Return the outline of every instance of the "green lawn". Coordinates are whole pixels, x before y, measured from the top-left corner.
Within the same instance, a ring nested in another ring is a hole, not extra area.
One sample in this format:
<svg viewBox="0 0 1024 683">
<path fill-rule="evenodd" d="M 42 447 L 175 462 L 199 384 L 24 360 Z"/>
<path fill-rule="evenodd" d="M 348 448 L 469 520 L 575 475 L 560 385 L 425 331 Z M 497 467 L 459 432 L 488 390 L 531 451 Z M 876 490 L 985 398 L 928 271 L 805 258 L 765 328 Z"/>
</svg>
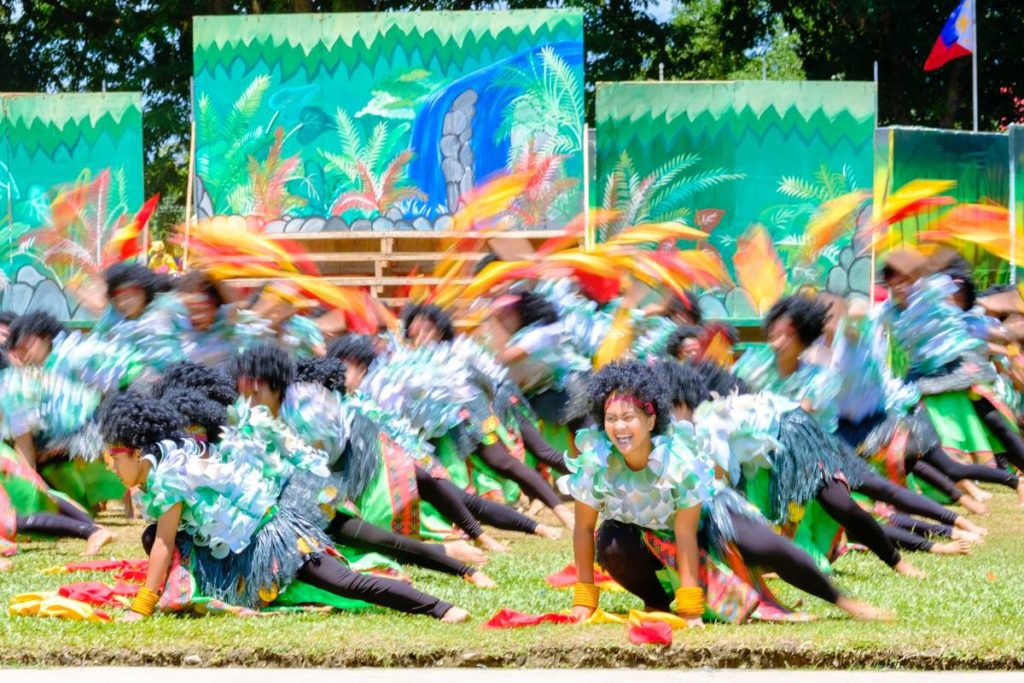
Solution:
<svg viewBox="0 0 1024 683">
<path fill-rule="evenodd" d="M 837 580 L 845 591 L 896 611 L 899 619 L 893 624 L 855 623 L 810 597 L 805 607 L 822 618 L 814 624 L 710 626 L 701 632 L 676 632 L 675 643 L 668 649 L 630 646 L 622 626 L 550 626 L 495 632 L 480 625 L 502 605 L 530 613 L 567 609 L 571 594 L 546 587 L 543 576 L 564 566 L 572 556 L 569 539 L 557 542 L 501 534 L 512 551 L 493 558 L 486 571 L 502 585 L 497 591 L 478 590 L 454 578 L 426 572 L 413 572 L 418 586 L 470 610 L 475 617 L 469 625 L 445 626 L 426 618 L 374 612 L 357 615 L 293 614 L 251 619 L 158 617 L 139 624 L 92 624 L 0 616 L 0 665 L 121 664 L 235 666 L 644 666 L 687 667 L 879 666 L 917 668 L 1024 668 L 1024 537 L 1024 513 L 1013 506 L 1011 493 L 996 490 L 992 515 L 982 520 L 991 530 L 988 542 L 969 557 L 943 558 L 915 553 L 912 560 L 930 575 L 924 582 L 899 578 L 870 556 L 859 554 L 841 559 L 837 567 Z M 42 575 L 43 568 L 76 559 L 81 542 L 25 543 L 12 572 L 0 575 L 0 604 L 21 592 L 52 589 L 71 580 L 112 580 L 104 574 Z M 119 531 L 119 541 L 108 554 L 123 559 L 141 554 L 137 541 L 140 528 L 111 516 L 104 520 Z M 637 604 L 626 595 L 604 595 L 603 608 L 620 611 Z M 797 600 L 797 594 L 774 583 L 783 599 Z"/>
</svg>

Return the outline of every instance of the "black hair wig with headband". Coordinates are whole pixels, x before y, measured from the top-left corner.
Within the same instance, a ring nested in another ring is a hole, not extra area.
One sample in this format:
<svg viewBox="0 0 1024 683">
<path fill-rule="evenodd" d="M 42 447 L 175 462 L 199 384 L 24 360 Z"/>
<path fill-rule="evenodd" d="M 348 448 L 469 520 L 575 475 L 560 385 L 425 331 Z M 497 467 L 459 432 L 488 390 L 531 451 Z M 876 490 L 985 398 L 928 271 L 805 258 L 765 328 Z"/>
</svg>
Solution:
<svg viewBox="0 0 1024 683">
<path fill-rule="evenodd" d="M 104 277 L 106 285 L 108 299 L 112 299 L 119 288 L 133 285 L 142 289 L 147 304 L 151 303 L 156 293 L 156 278 L 154 273 L 143 265 L 137 263 L 121 262 L 111 266 L 104 271 Z"/>
<path fill-rule="evenodd" d="M 327 357 L 334 358 L 348 364 L 362 365 L 368 368 L 377 359 L 377 351 L 373 338 L 366 335 L 348 333 L 332 341 L 327 348 Z"/>
<path fill-rule="evenodd" d="M 165 392 L 161 400 L 175 410 L 185 419 L 187 426 L 201 428 L 209 442 L 215 442 L 219 440 L 221 430 L 227 421 L 227 406 L 199 393 L 195 390 L 177 387 Z"/>
<path fill-rule="evenodd" d="M 781 299 L 772 306 L 765 319 L 764 327 L 767 331 L 777 322 L 784 319 L 789 319 L 792 323 L 800 340 L 805 346 L 809 346 L 822 335 L 829 313 L 829 307 L 821 301 L 802 296 L 790 296 Z"/>
<path fill-rule="evenodd" d="M 606 407 L 610 400 L 616 397 L 622 397 L 633 401 L 642 413 L 655 416 L 654 433 L 662 433 L 671 424 L 671 405 L 669 401 L 669 389 L 665 382 L 651 366 L 636 360 L 622 360 L 604 366 L 592 376 L 588 385 L 587 394 L 590 412 L 599 425 L 604 425 Z"/>
<path fill-rule="evenodd" d="M 338 391 L 342 393 L 346 392 L 345 379 L 346 365 L 339 359 L 328 357 L 324 358 L 314 357 L 300 358 L 296 364 L 296 381 L 317 384 L 331 391 Z"/>
<path fill-rule="evenodd" d="M 527 291 L 518 295 L 517 301 L 513 304 L 520 319 L 521 326 L 524 328 L 534 324 L 549 325 L 558 322 L 559 317 L 554 305 L 542 296 L 533 292 Z"/>
<path fill-rule="evenodd" d="M 224 405 L 229 405 L 237 399 L 238 395 L 236 384 L 231 377 L 222 370 L 189 361 L 183 361 L 168 367 L 153 392 L 154 396 L 159 398 L 169 391 L 178 390 L 185 390 L 194 391 L 206 397 Z"/>
<path fill-rule="evenodd" d="M 402 313 L 401 318 L 407 340 L 411 339 L 410 332 L 410 326 L 414 319 L 422 317 L 432 324 L 437 330 L 442 341 L 453 341 L 455 334 L 454 324 L 449 314 L 435 304 L 411 304 L 406 306 Z"/>
<path fill-rule="evenodd" d="M 105 441 L 108 445 L 142 450 L 143 454 L 151 454 L 159 456 L 160 451 L 157 446 L 161 441 L 170 440 L 178 441 L 185 438 L 186 418 L 166 402 L 131 391 L 127 391 L 114 394 L 107 398 L 100 407 L 98 414 L 101 432 Z"/>
<path fill-rule="evenodd" d="M 717 396 L 725 396 L 735 392 L 741 394 L 750 393 L 746 384 L 716 363 L 704 361 L 693 363 L 680 363 L 670 359 L 659 364 L 657 368 L 664 376 L 669 387 L 672 404 L 677 405 L 684 405 L 692 411 L 703 402 L 711 400 Z"/>
<path fill-rule="evenodd" d="M 699 304 L 697 294 L 691 290 L 683 290 L 684 297 L 673 294 L 670 295 L 667 305 L 668 315 L 679 315 L 688 318 L 692 324 L 700 325 L 703 320 L 703 316 L 701 308 Z"/>
<path fill-rule="evenodd" d="M 666 354 L 673 359 L 678 358 L 683 342 L 687 339 L 694 339 L 699 341 L 703 330 L 699 325 L 682 324 L 676 327 L 669 337 L 666 347 Z"/>
<path fill-rule="evenodd" d="M 232 374 L 236 381 L 243 377 L 265 382 L 271 390 L 283 394 L 295 380 L 296 370 L 295 362 L 285 350 L 272 344 L 262 343 L 251 347 L 242 352 L 235 357 L 232 366 Z"/>
<path fill-rule="evenodd" d="M 51 341 L 66 330 L 64 326 L 52 315 L 44 311 L 33 311 L 18 316 L 10 323 L 6 345 L 8 349 L 14 348 L 22 339 L 32 336 L 40 337 Z"/>
</svg>

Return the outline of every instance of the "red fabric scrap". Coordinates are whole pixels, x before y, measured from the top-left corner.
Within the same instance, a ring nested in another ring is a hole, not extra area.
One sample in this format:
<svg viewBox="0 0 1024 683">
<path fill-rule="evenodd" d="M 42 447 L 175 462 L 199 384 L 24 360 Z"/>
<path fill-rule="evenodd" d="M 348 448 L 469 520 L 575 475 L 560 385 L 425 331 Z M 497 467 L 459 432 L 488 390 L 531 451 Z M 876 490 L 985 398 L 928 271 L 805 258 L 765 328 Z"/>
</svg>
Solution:
<svg viewBox="0 0 1024 683">
<path fill-rule="evenodd" d="M 553 587 L 558 588 L 572 587 L 577 582 L 578 578 L 577 571 L 574 563 L 570 563 L 557 572 L 551 574 L 546 577 L 546 582 Z M 597 585 L 615 581 L 610 575 L 600 571 L 595 566 L 594 573 L 594 583 Z"/>
<path fill-rule="evenodd" d="M 647 644 L 664 645 L 670 645 L 673 641 L 673 634 L 672 627 L 667 623 L 655 621 L 644 621 L 639 624 L 627 624 L 627 630 L 629 639 L 631 643 L 639 645 Z"/>
<path fill-rule="evenodd" d="M 543 623 L 564 624 L 576 623 L 579 619 L 572 615 L 557 613 L 549 613 L 538 615 L 530 615 L 506 608 L 502 608 L 485 624 L 485 628 L 499 629 L 518 628 L 538 625 Z"/>
</svg>

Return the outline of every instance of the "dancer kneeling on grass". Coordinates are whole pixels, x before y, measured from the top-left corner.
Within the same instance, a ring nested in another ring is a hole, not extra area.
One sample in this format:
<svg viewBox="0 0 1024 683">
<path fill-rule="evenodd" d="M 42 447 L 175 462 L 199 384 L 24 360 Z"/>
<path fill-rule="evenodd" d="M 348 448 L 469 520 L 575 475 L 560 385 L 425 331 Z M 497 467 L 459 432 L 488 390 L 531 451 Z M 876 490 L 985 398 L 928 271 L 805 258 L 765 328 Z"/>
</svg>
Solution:
<svg viewBox="0 0 1024 683">
<path fill-rule="evenodd" d="M 716 480 L 713 462 L 699 454 L 691 427 L 673 424 L 668 388 L 654 369 L 636 360 L 608 364 L 593 377 L 588 391 L 592 415 L 604 430 L 582 430 L 577 438 L 580 455 L 567 461 L 572 473 L 559 480 L 560 489 L 576 498 L 576 521 L 573 540 L 579 582 L 574 590 L 574 614 L 585 619 L 598 607 L 598 591 L 593 582 L 595 547 L 597 560 L 619 584 L 642 599 L 649 610 L 668 611 L 673 599 L 657 576 L 664 568 L 677 570 L 679 587 L 674 595 L 676 610 L 692 626 L 700 626 L 705 609 L 704 589 L 698 583 L 701 548 L 720 558 L 736 551 L 744 562 L 777 572 L 784 580 L 863 619 L 885 618 L 889 615 L 857 600 L 841 596 L 808 555 L 770 529 L 762 518 L 736 493 Z M 659 542 L 674 545 L 675 557 L 666 564 L 650 548 Z M 606 517 L 597 532 L 595 545 L 595 529 L 599 515 Z"/>
<path fill-rule="evenodd" d="M 415 614 L 426 614 L 450 623 L 467 620 L 469 613 L 397 581 L 356 574 L 331 554 L 331 543 L 317 525 L 320 496 L 309 486 L 310 495 L 301 487 L 319 479 L 326 482 L 326 455 L 307 461 L 311 469 L 294 473 L 286 483 L 268 469 L 255 467 L 251 462 L 222 458 L 215 449 L 206 449 L 184 435 L 184 418 L 163 402 L 129 392 L 110 397 L 101 409 L 102 429 L 117 474 L 127 487 L 142 487 L 142 512 L 157 522 L 145 585 L 132 603 L 127 621 L 135 621 L 153 614 L 177 549 L 202 594 L 242 607 L 259 608 L 271 603 L 295 578 L 344 598 L 361 600 Z M 292 494 L 288 489 L 297 478 L 302 480 Z"/>
</svg>

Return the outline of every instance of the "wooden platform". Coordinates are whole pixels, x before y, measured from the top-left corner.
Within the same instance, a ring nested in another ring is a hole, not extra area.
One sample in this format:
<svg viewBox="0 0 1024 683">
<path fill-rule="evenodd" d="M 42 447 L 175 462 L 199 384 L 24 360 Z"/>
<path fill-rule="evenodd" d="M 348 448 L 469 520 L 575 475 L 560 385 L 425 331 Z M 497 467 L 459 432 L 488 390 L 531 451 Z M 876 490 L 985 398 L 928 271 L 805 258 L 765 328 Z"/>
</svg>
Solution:
<svg viewBox="0 0 1024 683">
<path fill-rule="evenodd" d="M 402 293 L 411 284 L 431 285 L 438 284 L 439 280 L 431 275 L 437 262 L 446 256 L 444 248 L 447 240 L 464 237 L 466 233 L 446 232 L 395 231 L 391 232 L 336 232 L 271 234 L 267 237 L 297 242 L 305 248 L 310 259 L 317 264 L 323 279 L 340 285 L 369 288 L 373 294 L 390 306 L 399 307 L 407 303 Z M 561 231 L 517 231 L 490 235 L 491 238 L 513 238 L 526 239 L 535 247 L 546 240 L 563 235 Z M 458 257 L 475 263 L 488 253 L 486 249 L 463 253 Z M 244 286 L 258 285 L 266 280 L 258 278 L 231 280 L 236 284 Z"/>
</svg>

